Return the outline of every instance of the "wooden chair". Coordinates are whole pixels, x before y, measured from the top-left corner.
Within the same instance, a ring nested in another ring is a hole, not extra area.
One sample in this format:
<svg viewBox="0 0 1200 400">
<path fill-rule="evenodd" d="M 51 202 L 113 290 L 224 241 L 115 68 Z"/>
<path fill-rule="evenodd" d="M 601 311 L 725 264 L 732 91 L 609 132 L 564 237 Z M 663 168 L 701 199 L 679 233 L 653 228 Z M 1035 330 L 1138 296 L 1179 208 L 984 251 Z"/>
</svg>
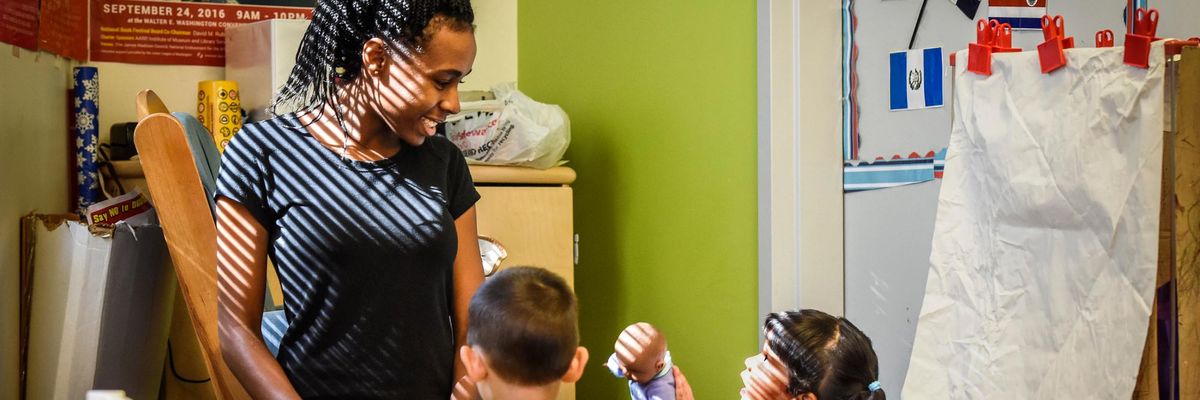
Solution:
<svg viewBox="0 0 1200 400">
<path fill-rule="evenodd" d="M 137 97 L 138 124 L 135 131 L 135 143 L 138 150 L 151 197 L 155 206 L 193 326 L 203 352 L 203 357 L 217 397 L 221 399 L 249 399 L 250 397 L 226 365 L 220 353 L 217 325 L 217 304 L 216 229 L 213 216 L 183 125 L 169 113 L 165 105 L 152 91 L 144 90 Z"/>
</svg>

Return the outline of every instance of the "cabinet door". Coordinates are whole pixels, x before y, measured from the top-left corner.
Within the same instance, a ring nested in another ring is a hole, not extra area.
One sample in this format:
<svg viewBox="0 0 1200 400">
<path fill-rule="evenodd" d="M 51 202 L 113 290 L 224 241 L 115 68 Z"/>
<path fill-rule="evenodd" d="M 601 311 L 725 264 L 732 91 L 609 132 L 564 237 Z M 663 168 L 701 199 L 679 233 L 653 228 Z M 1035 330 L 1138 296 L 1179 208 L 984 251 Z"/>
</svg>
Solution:
<svg viewBox="0 0 1200 400">
<path fill-rule="evenodd" d="M 480 235 L 491 237 L 501 243 L 507 249 L 508 257 L 501 265 L 501 269 L 516 266 L 535 266 L 545 268 L 559 274 L 573 287 L 573 243 L 572 192 L 570 187 L 557 186 L 551 187 L 479 186 L 478 190 L 483 198 L 477 203 L 478 229 Z"/>
</svg>

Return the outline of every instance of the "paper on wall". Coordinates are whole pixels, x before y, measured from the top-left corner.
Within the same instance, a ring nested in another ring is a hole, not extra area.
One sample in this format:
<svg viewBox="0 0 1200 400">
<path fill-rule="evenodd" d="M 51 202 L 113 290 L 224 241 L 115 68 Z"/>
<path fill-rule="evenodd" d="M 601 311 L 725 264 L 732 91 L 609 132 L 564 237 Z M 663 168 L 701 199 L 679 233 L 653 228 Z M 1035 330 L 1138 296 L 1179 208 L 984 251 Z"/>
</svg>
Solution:
<svg viewBox="0 0 1200 400">
<path fill-rule="evenodd" d="M 991 77 L 956 69 L 953 96 L 955 114 L 939 201 L 926 290 L 902 397 L 910 399 L 1073 399 L 1129 398 L 1134 387 L 1146 333 L 1155 281 L 1162 158 L 1164 53 L 1161 41 L 1153 47 L 1149 70 L 1123 65 L 1123 48 L 1067 50 L 1068 66 L 1049 75 L 1039 72 L 1036 51 L 995 56 Z"/>
</svg>

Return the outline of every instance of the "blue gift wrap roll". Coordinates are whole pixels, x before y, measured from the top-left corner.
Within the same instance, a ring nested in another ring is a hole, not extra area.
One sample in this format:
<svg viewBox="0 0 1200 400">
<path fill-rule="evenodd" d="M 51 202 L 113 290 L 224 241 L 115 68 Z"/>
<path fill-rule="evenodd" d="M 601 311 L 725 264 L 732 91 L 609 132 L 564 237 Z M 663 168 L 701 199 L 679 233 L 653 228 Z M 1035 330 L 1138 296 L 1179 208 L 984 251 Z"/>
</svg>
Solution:
<svg viewBox="0 0 1200 400">
<path fill-rule="evenodd" d="M 77 166 L 79 171 L 77 178 L 79 211 L 81 212 L 89 206 L 102 200 L 100 185 L 99 168 L 96 155 L 99 143 L 98 116 L 98 71 L 96 67 L 85 67 L 74 68 L 74 118 L 75 126 Z"/>
</svg>

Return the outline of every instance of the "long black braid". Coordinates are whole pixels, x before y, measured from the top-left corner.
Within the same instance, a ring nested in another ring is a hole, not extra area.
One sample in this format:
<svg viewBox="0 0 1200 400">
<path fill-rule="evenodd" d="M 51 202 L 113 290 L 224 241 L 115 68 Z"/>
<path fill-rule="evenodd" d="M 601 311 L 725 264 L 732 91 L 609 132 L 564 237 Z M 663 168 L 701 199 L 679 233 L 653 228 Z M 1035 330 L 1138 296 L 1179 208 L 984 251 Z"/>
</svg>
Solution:
<svg viewBox="0 0 1200 400">
<path fill-rule="evenodd" d="M 845 318 L 834 317 L 820 311 L 807 309 L 796 312 L 775 313 L 768 316 L 764 324 L 769 347 L 782 360 L 789 372 L 788 392 L 794 396 L 804 393 L 816 393 L 819 400 L 887 400 L 883 390 L 872 386 L 878 379 L 878 362 L 869 338 Z"/>
<path fill-rule="evenodd" d="M 277 94 L 269 110 L 274 116 L 281 107 L 302 112 L 311 112 L 319 110 L 334 100 L 337 82 L 349 82 L 358 77 L 362 66 L 360 53 L 365 42 L 377 37 L 406 53 L 421 52 L 430 35 L 443 26 L 458 30 L 473 29 L 474 15 L 469 0 L 318 0 L 311 22 L 302 39 L 296 55 L 296 62 L 285 84 Z"/>
</svg>

